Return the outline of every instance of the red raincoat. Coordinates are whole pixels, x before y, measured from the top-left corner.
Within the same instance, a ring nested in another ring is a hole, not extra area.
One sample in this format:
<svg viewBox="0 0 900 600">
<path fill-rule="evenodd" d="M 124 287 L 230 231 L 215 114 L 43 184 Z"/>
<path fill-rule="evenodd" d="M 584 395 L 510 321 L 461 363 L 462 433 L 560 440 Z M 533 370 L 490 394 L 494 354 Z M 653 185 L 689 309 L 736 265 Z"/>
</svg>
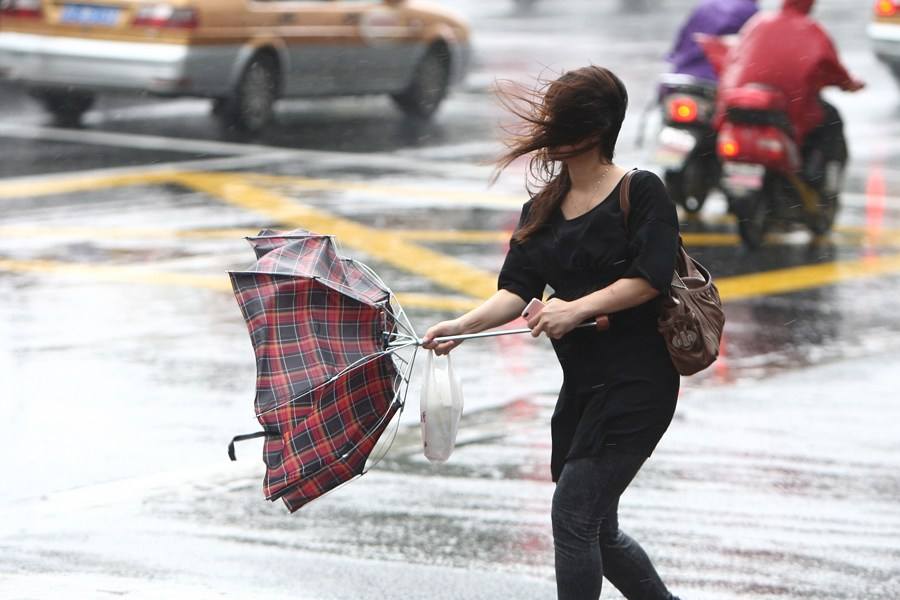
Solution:
<svg viewBox="0 0 900 600">
<path fill-rule="evenodd" d="M 817 97 L 824 86 L 832 85 L 851 90 L 855 81 L 841 63 L 831 40 L 822 28 L 808 15 L 815 0 L 785 0 L 781 12 L 758 14 L 748 22 L 742 30 L 736 47 L 732 49 L 720 81 L 720 92 L 752 83 L 766 84 L 781 90 L 787 97 L 789 118 L 795 128 L 800 144 L 808 133 L 823 121 L 824 114 Z M 720 116 L 724 107 L 719 106 Z"/>
</svg>

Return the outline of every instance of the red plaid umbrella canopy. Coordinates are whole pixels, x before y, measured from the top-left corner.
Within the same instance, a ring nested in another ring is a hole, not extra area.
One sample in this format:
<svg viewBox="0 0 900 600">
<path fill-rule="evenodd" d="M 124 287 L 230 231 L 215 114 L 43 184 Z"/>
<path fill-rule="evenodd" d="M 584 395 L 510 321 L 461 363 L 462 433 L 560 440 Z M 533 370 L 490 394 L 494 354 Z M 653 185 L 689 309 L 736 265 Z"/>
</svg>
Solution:
<svg viewBox="0 0 900 600">
<path fill-rule="evenodd" d="M 249 240 L 258 258 L 248 270 L 230 272 L 233 289 L 249 330 L 257 364 L 256 415 L 264 431 L 235 437 L 228 449 L 234 461 L 234 441 L 264 436 L 263 460 L 266 466 L 264 492 L 269 501 L 281 498 L 291 512 L 365 471 L 375 445 L 396 413 L 402 409 L 412 360 L 404 360 L 396 353 L 406 339 L 414 348 L 416 336 L 389 290 L 373 272 L 359 262 L 338 255 L 333 238 L 300 230 L 284 233 L 265 230 Z"/>
</svg>

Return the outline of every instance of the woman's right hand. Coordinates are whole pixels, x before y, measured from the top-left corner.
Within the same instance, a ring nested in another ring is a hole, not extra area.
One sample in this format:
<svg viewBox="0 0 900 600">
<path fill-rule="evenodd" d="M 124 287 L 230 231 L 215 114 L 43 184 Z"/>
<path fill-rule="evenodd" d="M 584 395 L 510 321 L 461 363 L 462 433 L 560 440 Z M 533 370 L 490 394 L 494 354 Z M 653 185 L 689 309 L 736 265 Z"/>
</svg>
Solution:
<svg viewBox="0 0 900 600">
<path fill-rule="evenodd" d="M 434 342 L 435 338 L 446 336 L 460 335 L 464 333 L 462 326 L 458 319 L 444 321 L 437 324 L 428 329 L 423 338 L 423 348 L 434 350 L 437 355 L 446 355 L 463 341 L 451 341 L 439 343 Z"/>
</svg>

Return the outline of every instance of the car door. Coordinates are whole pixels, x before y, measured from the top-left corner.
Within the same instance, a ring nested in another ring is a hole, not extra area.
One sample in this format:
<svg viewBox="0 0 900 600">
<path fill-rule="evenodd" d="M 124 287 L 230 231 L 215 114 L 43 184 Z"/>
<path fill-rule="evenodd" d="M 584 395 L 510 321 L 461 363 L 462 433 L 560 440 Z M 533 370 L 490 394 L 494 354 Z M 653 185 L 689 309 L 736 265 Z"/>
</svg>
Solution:
<svg viewBox="0 0 900 600">
<path fill-rule="evenodd" d="M 254 36 L 258 39 L 270 36 L 284 44 L 289 64 L 284 67 L 283 96 L 312 96 L 344 93 L 342 81 L 347 78 L 341 74 L 348 58 L 344 54 L 348 39 L 354 29 L 343 22 L 342 14 L 336 10 L 332 0 L 249 0 Z"/>
<path fill-rule="evenodd" d="M 396 92 L 404 88 L 412 76 L 412 72 L 422 53 L 422 43 L 419 39 L 424 26 L 421 22 L 412 18 L 402 3 L 392 5 L 380 0 L 333 0 L 335 11 L 341 14 L 341 20 L 348 27 L 346 44 L 343 55 L 347 61 L 341 69 L 342 87 L 349 93 L 373 93 Z"/>
</svg>

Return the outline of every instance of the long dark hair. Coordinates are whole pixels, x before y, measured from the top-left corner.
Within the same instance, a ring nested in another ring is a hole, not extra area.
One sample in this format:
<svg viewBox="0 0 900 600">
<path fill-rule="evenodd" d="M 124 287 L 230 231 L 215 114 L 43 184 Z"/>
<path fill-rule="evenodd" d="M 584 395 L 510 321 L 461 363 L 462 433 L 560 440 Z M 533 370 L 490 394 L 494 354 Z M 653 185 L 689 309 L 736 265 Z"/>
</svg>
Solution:
<svg viewBox="0 0 900 600">
<path fill-rule="evenodd" d="M 563 160 L 595 148 L 606 162 L 612 162 L 616 143 L 627 108 L 628 98 L 626 88 L 620 79 L 605 67 L 589 66 L 565 73 L 555 81 L 543 82 L 533 91 L 519 86 L 499 93 L 500 102 L 521 121 L 508 129 L 507 152 L 498 159 L 495 177 L 515 160 L 531 154 L 528 171 L 530 175 L 526 188 L 533 201 L 527 221 L 513 234 L 513 241 L 522 242 L 543 225 L 558 208 L 570 187 L 571 181 Z M 562 152 L 558 149 L 571 146 L 571 151 Z"/>
</svg>

